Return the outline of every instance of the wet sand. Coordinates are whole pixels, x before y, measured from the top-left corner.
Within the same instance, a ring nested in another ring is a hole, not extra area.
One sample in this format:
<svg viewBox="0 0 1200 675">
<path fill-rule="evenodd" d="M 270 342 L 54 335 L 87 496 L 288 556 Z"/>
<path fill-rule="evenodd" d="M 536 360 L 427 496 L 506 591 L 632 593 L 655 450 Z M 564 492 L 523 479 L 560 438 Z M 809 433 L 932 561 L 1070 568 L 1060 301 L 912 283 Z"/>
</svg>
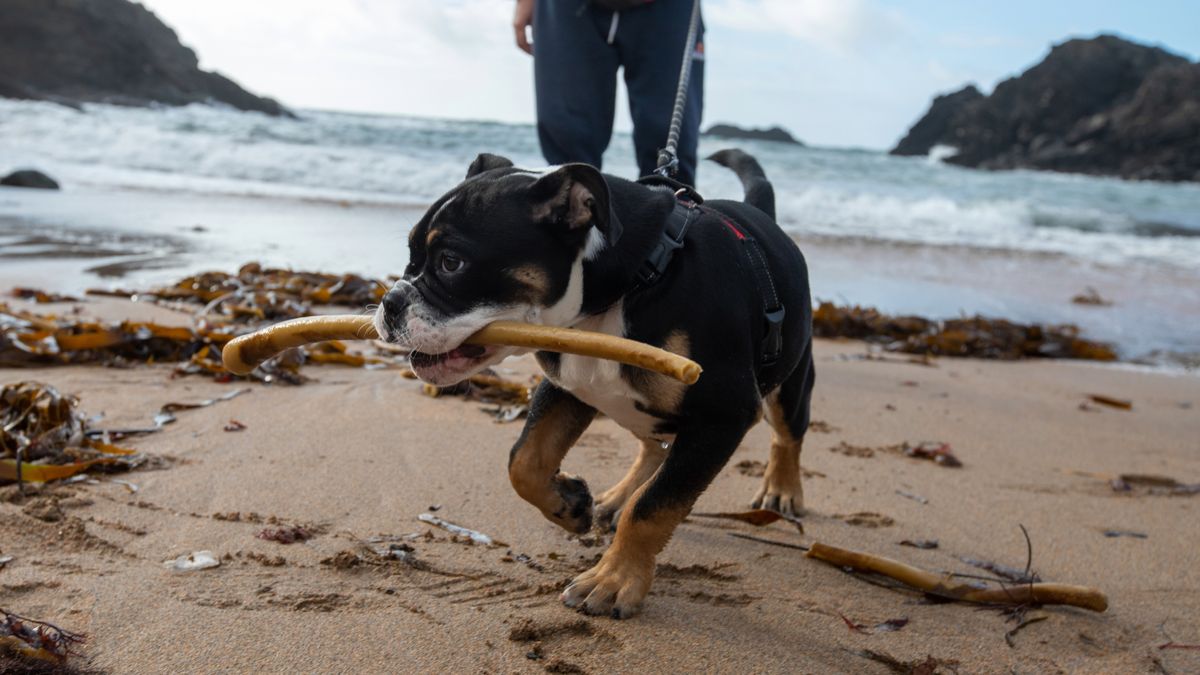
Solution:
<svg viewBox="0 0 1200 675">
<path fill-rule="evenodd" d="M 802 460 L 807 471 L 805 535 L 783 522 L 762 528 L 690 517 L 659 559 L 658 577 L 641 615 L 628 621 L 581 617 L 558 604 L 556 592 L 601 553 L 604 543 L 566 535 L 516 496 L 504 468 L 521 424 L 496 424 L 471 401 L 429 398 L 394 372 L 309 366 L 317 381 L 297 388 L 251 385 L 252 394 L 182 414 L 164 431 L 128 444 L 169 460 L 167 468 L 119 475 L 140 487 L 136 495 L 112 482 L 54 487 L 38 503 L 57 501 L 63 519 L 45 523 L 7 487 L 0 508 L 0 553 L 16 558 L 0 571 L 0 607 L 89 634 L 92 663 L 113 672 L 546 672 L 889 672 L 865 650 L 906 662 L 957 662 L 957 672 L 1194 672 L 1200 669 L 1198 651 L 1158 648 L 1166 643 L 1200 644 L 1200 498 L 1114 493 L 1107 479 L 1121 473 L 1155 474 L 1200 483 L 1200 378 L 1057 361 L 1008 363 L 942 359 L 929 368 L 897 358 L 864 361 L 861 343 L 818 341 L 814 419 Z M 884 555 L 929 569 L 975 572 L 960 556 L 1025 566 L 1021 523 L 1031 533 L 1034 569 L 1046 580 L 1097 586 L 1110 596 L 1107 614 L 1052 607 L 1029 614 L 1049 617 L 1004 640 L 1014 625 L 998 612 L 954 604 L 925 604 L 916 596 L 872 585 L 790 550 L 730 537 L 739 532 L 790 543 L 822 542 Z M 118 369 L 79 367 L 0 371 L 0 381 L 39 380 L 80 396 L 84 410 L 105 413 L 104 425 L 142 425 L 166 401 L 205 399 L 241 386 L 170 376 L 170 365 Z M 563 465 L 600 491 L 620 478 L 638 450 L 634 438 L 604 418 L 591 427 Z M 768 430 L 756 426 L 696 507 L 701 511 L 741 511 L 754 494 L 769 446 Z M 952 469 L 886 452 L 886 445 L 926 440 L 948 442 L 965 467 Z M 370 537 L 409 535 L 417 565 L 372 558 L 352 564 Z M 85 303 L 85 313 L 180 322 L 186 318 L 162 308 L 105 300 Z M 416 519 L 436 505 L 438 516 L 506 542 L 500 546 L 470 545 Z M 314 539 L 286 546 L 254 537 L 273 520 L 313 528 Z M 206 549 L 223 559 L 219 568 L 186 573 L 168 571 L 162 561 Z M 1081 406 L 1090 392 L 1131 399 L 1133 411 Z M 864 634 L 850 630 L 842 617 L 867 626 L 907 617 L 899 631 Z M 904 539 L 938 539 L 939 549 L 921 550 L 897 545 Z M 514 378 L 535 372 L 528 359 L 504 364 Z M 1104 536 L 1107 529 L 1138 532 L 1146 538 Z M 222 430 L 232 418 L 247 425 L 241 433 Z"/>
</svg>

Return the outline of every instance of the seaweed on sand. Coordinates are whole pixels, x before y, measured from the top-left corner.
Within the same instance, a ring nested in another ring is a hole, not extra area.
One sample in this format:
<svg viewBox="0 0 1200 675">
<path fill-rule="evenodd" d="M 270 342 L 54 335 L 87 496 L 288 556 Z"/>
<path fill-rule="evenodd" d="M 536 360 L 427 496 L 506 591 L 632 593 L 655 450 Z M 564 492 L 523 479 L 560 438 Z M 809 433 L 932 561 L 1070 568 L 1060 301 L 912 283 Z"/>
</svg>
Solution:
<svg viewBox="0 0 1200 675">
<path fill-rule="evenodd" d="M 233 331 L 201 329 L 134 321 L 112 322 L 85 321 L 48 314 L 36 314 L 0 304 L 0 367 L 36 367 L 52 365 L 96 364 L 114 367 L 126 367 L 147 363 L 179 363 L 177 374 L 210 374 L 226 380 L 234 377 L 221 366 L 220 347 L 234 337 Z M 277 381 L 298 384 L 305 380 L 297 372 L 299 365 L 294 358 L 280 360 L 247 377 L 267 382 Z"/>
<path fill-rule="evenodd" d="M 77 656 L 76 648 L 86 641 L 86 636 L 62 629 L 52 624 L 23 617 L 0 607 L 0 657 L 12 656 L 31 661 L 40 661 L 55 664 L 61 664 L 70 656 Z M 50 670 L 36 672 L 57 672 Z"/>
<path fill-rule="evenodd" d="M 888 351 L 937 356 L 951 356 L 1011 360 L 1026 358 L 1049 358 L 1112 361 L 1117 359 L 1117 354 L 1111 345 L 1082 338 L 1078 327 L 1071 325 L 1024 324 L 979 316 L 937 321 L 915 316 L 895 316 L 884 314 L 875 309 L 858 306 L 837 306 L 829 302 L 822 302 L 813 314 L 814 334 L 820 337 L 841 337 L 859 339 L 882 344 Z"/>
<path fill-rule="evenodd" d="M 103 434 L 89 428 L 88 418 L 78 409 L 78 399 L 64 395 L 51 386 L 33 382 L 21 382 L 0 388 L 0 480 L 40 482 L 68 477 L 85 470 L 107 466 L 130 468 L 146 459 L 135 451 L 108 443 Z"/>
<path fill-rule="evenodd" d="M 205 320 L 248 324 L 276 321 L 310 315 L 313 305 L 337 305 L 362 307 L 381 300 L 388 287 L 384 282 L 350 274 L 339 275 L 263 267 L 256 261 L 241 266 L 237 273 L 207 272 L 186 277 L 171 285 L 153 289 L 147 292 L 89 289 L 88 294 L 157 300 L 192 302 L 202 307 Z"/>
</svg>

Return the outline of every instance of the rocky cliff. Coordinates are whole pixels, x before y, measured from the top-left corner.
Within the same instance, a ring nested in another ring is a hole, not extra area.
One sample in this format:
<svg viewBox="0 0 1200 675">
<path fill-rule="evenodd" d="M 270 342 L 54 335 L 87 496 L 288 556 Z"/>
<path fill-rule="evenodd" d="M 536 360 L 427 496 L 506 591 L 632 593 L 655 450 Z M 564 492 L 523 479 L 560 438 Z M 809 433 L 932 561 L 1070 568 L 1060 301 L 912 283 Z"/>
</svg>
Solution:
<svg viewBox="0 0 1200 675">
<path fill-rule="evenodd" d="M 1074 39 L 1055 46 L 1044 60 L 1017 77 L 1001 82 L 989 96 L 970 95 L 973 87 L 936 99 L 930 110 L 897 145 L 892 154 L 925 154 L 937 143 L 957 148 L 945 161 L 959 165 L 990 169 L 1030 168 L 1171 181 L 1200 180 L 1200 65 L 1159 48 L 1136 44 L 1114 36 L 1103 35 L 1092 39 Z"/>
<path fill-rule="evenodd" d="M 762 140 L 800 145 L 804 145 L 786 130 L 778 126 L 765 129 L 744 128 L 728 124 L 714 124 L 702 133 L 707 136 L 735 139 L 741 139 Z"/>
<path fill-rule="evenodd" d="M 197 102 L 219 102 L 241 109 L 276 115 L 291 114 L 274 100 L 255 96 L 221 74 L 199 70 L 196 53 L 181 44 L 175 32 L 144 7 L 128 0 L 1 0 L 0 5 L 0 96 L 55 101 L 71 105 L 83 102 L 107 102 L 128 105 L 166 104 L 181 105 Z"/>
<path fill-rule="evenodd" d="M 956 129 L 955 125 L 958 115 L 971 104 L 984 97 L 974 85 L 969 85 L 960 90 L 949 94 L 936 96 L 928 112 L 911 128 L 907 134 L 891 152 L 896 155 L 926 155 L 934 145 L 945 142 L 946 136 Z"/>
</svg>

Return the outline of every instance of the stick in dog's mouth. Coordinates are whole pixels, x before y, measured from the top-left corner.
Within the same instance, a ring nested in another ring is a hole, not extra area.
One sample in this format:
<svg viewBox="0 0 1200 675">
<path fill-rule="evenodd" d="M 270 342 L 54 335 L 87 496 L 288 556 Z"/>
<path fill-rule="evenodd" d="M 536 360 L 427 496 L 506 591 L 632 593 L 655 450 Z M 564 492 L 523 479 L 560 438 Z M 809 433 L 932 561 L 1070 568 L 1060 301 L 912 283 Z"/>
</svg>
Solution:
<svg viewBox="0 0 1200 675">
<path fill-rule="evenodd" d="M 650 345 L 611 335 L 580 330 L 497 320 L 467 339 L 465 343 L 444 354 L 413 352 L 410 358 L 415 370 L 455 365 L 453 361 L 463 359 L 467 364 L 488 357 L 501 345 L 581 355 L 615 361 L 661 373 L 690 385 L 696 382 L 702 370 L 699 364 L 684 357 Z M 369 315 L 331 315 L 300 318 L 282 322 L 232 340 L 225 346 L 222 356 L 225 367 L 234 374 L 245 375 L 271 356 L 287 349 L 318 341 L 331 340 L 375 339 L 379 337 Z"/>
</svg>

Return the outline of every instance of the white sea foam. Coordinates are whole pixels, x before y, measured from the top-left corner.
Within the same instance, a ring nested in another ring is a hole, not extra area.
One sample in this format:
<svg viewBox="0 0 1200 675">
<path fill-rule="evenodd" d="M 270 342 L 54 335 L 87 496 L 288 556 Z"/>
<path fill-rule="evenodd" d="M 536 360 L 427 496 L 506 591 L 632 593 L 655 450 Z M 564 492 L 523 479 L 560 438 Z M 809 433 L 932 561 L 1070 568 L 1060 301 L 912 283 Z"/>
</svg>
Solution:
<svg viewBox="0 0 1200 675">
<path fill-rule="evenodd" d="M 927 158 L 931 163 L 939 163 L 952 156 L 958 153 L 958 149 L 952 146 L 939 144 L 933 146 L 928 153 Z"/>
</svg>

